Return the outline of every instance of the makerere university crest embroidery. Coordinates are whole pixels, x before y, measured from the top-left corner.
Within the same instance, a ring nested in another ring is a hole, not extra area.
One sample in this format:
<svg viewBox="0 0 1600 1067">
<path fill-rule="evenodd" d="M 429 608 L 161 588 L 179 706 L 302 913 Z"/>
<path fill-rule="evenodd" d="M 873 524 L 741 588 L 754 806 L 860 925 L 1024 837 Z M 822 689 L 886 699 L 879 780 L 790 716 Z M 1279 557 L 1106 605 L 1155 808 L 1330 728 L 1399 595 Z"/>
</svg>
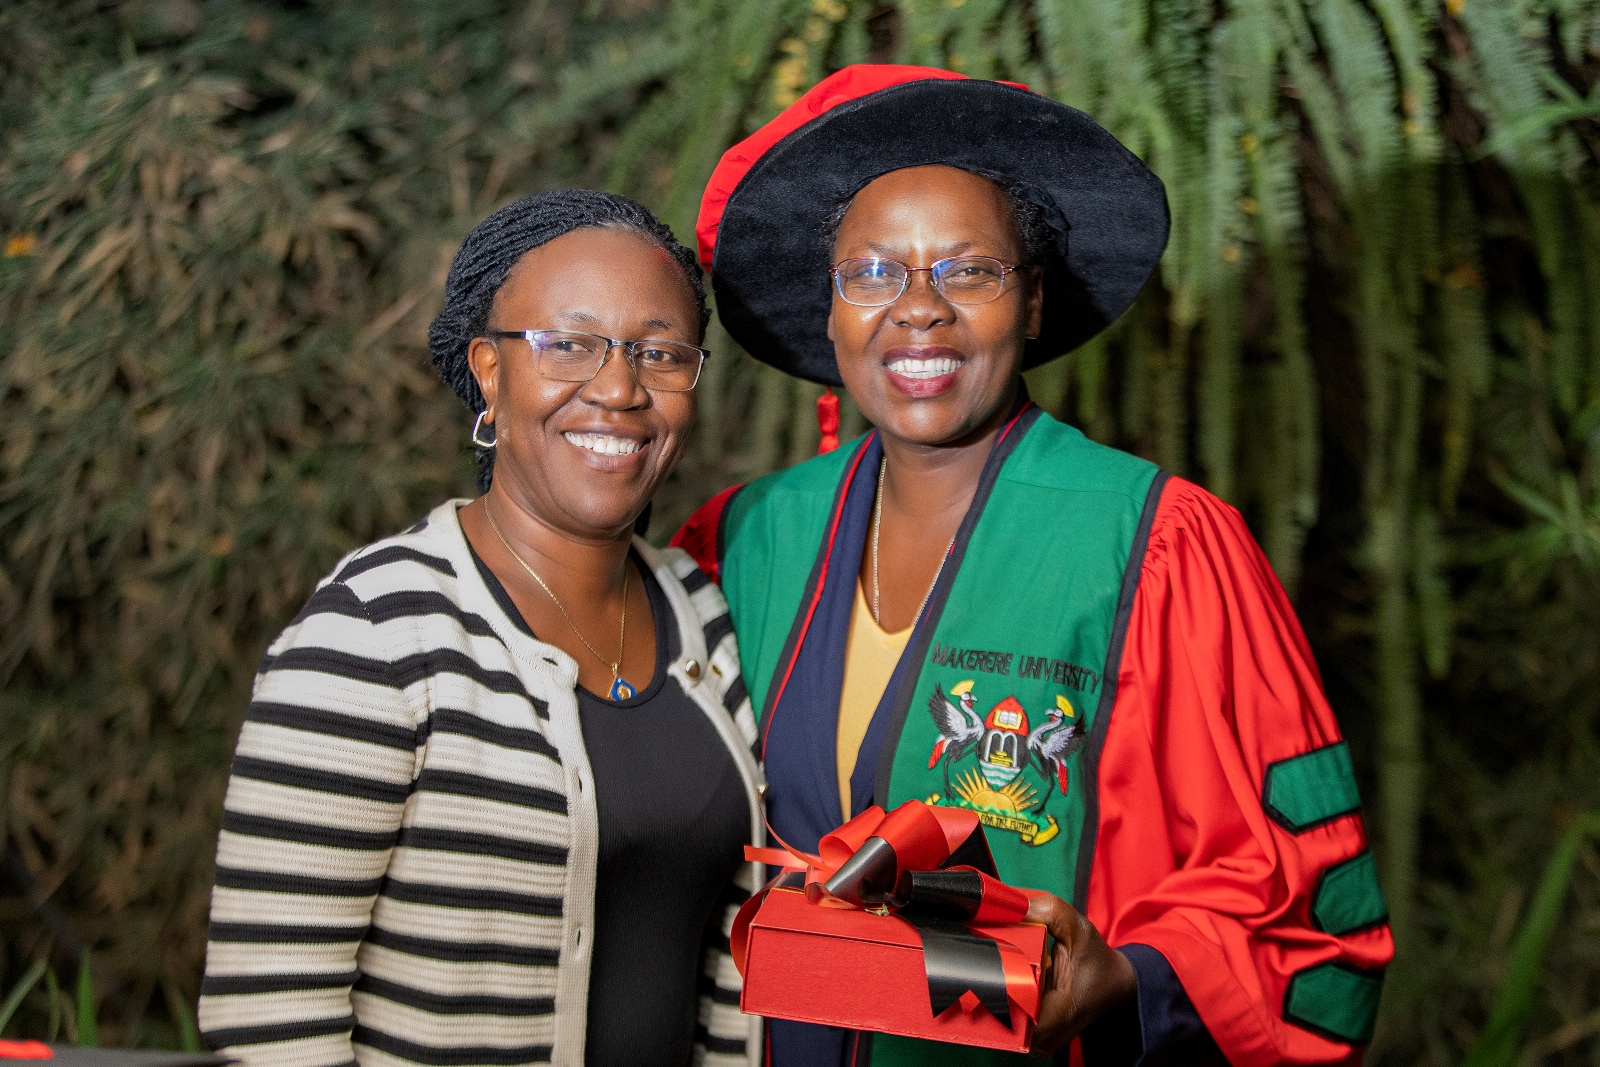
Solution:
<svg viewBox="0 0 1600 1067">
<path fill-rule="evenodd" d="M 975 680 L 968 679 L 951 686 L 948 696 L 936 686 L 927 705 L 940 735 L 929 756 L 929 770 L 943 763 L 944 791 L 927 797 L 925 802 L 954 804 L 975 811 L 985 826 L 1017 833 L 1024 843 L 1035 847 L 1053 839 L 1060 830 L 1056 819 L 1042 810 L 1056 789 L 1065 795 L 1069 784 L 1068 758 L 1082 747 L 1088 736 L 1066 696 L 1056 695 L 1056 706 L 1046 712 L 1045 721 L 1031 729 L 1027 711 L 1015 697 L 1008 695 L 980 717 L 973 691 Z"/>
</svg>

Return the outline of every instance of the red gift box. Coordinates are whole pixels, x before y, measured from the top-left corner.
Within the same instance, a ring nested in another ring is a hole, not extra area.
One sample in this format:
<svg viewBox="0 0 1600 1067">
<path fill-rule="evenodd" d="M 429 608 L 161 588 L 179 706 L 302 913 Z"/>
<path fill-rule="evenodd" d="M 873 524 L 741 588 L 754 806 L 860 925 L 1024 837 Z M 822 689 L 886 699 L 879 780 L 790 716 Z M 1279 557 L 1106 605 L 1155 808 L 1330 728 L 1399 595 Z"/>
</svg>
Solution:
<svg viewBox="0 0 1600 1067">
<path fill-rule="evenodd" d="M 751 857 L 792 867 L 747 904 L 733 930 L 733 950 L 744 978 L 740 1009 L 751 1014 L 1017 1052 L 1029 1051 L 1048 959 L 1045 927 L 1018 921 L 1026 911 L 1027 896 L 989 876 L 994 868 L 979 823 L 959 809 L 934 809 L 912 800 L 888 816 L 876 807 L 822 840 L 820 855 L 749 849 Z"/>
<path fill-rule="evenodd" d="M 934 1017 L 927 988 L 921 938 L 912 924 L 895 916 L 809 904 L 802 890 L 777 887 L 770 891 L 749 925 L 741 1008 L 745 1013 L 1026 1053 L 1032 1041 L 1047 934 L 1043 926 L 1034 924 L 1003 925 L 973 924 L 971 930 L 1014 946 L 1029 962 L 1029 978 L 1013 1005 L 1009 1028 L 982 1006 L 972 992 Z"/>
</svg>

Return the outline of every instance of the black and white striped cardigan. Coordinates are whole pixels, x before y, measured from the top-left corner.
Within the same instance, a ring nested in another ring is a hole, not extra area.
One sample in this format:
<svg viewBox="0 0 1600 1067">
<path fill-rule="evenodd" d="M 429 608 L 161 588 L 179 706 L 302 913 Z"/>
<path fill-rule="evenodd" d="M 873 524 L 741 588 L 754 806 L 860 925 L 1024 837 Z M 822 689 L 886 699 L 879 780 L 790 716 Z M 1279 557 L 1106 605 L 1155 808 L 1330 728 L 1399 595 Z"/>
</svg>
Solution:
<svg viewBox="0 0 1600 1067">
<path fill-rule="evenodd" d="M 583 1064 L 598 833 L 593 783 L 575 703 L 577 665 L 568 655 L 523 633 L 506 617 L 473 564 L 452 500 L 407 532 L 358 550 L 342 561 L 266 653 L 238 744 L 223 815 L 199 1022 L 209 1044 L 252 1067 L 390 1067 L 394 1065 Z M 751 842 L 763 844 L 762 774 L 752 756 L 755 728 L 724 598 L 683 552 L 636 542 L 676 614 L 683 652 L 667 669 L 712 721 L 738 765 L 749 802 Z M 760 869 L 746 863 L 729 895 L 720 942 L 707 947 L 695 1063 L 729 1066 L 760 1063 L 760 1021 L 738 1013 L 739 977 L 727 950 L 727 930 L 737 903 L 755 887 Z"/>
</svg>

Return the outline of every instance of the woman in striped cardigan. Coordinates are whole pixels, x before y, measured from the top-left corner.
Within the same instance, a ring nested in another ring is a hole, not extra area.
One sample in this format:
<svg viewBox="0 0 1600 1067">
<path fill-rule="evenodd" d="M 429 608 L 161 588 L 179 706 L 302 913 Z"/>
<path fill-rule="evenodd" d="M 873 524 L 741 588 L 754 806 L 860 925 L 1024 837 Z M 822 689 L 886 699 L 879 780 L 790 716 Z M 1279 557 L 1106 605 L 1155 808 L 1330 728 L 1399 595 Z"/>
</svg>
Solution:
<svg viewBox="0 0 1600 1067">
<path fill-rule="evenodd" d="M 760 772 L 751 754 L 754 726 L 723 596 L 681 551 L 653 549 L 633 532 L 654 491 L 679 457 L 693 420 L 707 308 L 695 258 L 643 207 L 605 193 L 567 191 L 525 198 L 493 214 L 467 238 L 455 260 L 429 344 L 440 373 L 475 413 L 483 496 L 443 504 L 405 533 L 359 549 L 341 561 L 265 655 L 235 758 L 222 823 L 200 1023 L 210 1045 L 252 1066 L 443 1065 L 756 1063 L 759 1029 L 737 1010 L 738 976 L 727 953 L 727 923 L 759 873 L 741 861 L 741 845 L 761 842 Z"/>
</svg>

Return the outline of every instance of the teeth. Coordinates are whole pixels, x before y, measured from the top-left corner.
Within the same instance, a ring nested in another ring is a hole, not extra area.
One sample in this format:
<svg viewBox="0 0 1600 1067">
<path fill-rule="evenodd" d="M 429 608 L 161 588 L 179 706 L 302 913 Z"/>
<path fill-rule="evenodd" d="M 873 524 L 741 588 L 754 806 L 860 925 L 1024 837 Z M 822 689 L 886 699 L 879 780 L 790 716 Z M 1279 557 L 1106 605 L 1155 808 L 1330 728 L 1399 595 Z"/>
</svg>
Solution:
<svg viewBox="0 0 1600 1067">
<path fill-rule="evenodd" d="M 902 358 L 888 364 L 888 370 L 901 376 L 917 379 L 933 378 L 952 373 L 960 367 L 963 361 L 951 358 L 938 358 L 923 360 L 907 358 Z"/>
<path fill-rule="evenodd" d="M 603 455 L 627 455 L 637 452 L 642 446 L 642 442 L 632 439 L 600 434 L 581 434 L 568 432 L 563 435 L 565 439 L 576 446 L 590 450 Z"/>
</svg>

